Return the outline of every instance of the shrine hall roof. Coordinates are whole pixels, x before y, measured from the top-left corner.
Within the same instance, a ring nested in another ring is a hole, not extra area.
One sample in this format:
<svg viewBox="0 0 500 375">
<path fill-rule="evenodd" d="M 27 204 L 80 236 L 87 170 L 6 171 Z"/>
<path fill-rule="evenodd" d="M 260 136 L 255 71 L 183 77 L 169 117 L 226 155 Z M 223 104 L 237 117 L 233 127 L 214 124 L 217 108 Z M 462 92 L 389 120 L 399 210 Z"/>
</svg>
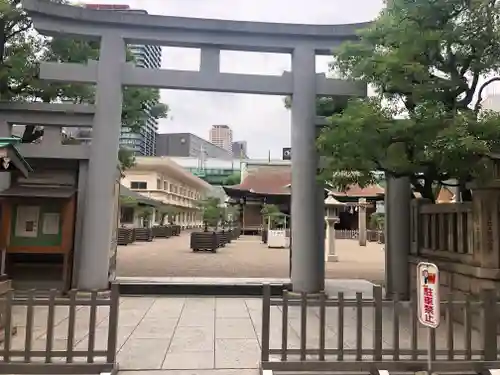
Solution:
<svg viewBox="0 0 500 375">
<path fill-rule="evenodd" d="M 245 191 L 261 195 L 291 195 L 291 172 L 290 168 L 263 166 L 248 171 L 248 175 L 244 177 L 243 181 L 240 184 L 226 187 L 225 191 L 234 190 Z M 372 185 L 364 188 L 354 185 L 345 192 L 340 192 L 333 190 L 333 195 L 337 197 L 349 197 L 353 198 L 370 197 L 378 197 L 384 194 L 384 189 L 378 185 Z"/>
</svg>

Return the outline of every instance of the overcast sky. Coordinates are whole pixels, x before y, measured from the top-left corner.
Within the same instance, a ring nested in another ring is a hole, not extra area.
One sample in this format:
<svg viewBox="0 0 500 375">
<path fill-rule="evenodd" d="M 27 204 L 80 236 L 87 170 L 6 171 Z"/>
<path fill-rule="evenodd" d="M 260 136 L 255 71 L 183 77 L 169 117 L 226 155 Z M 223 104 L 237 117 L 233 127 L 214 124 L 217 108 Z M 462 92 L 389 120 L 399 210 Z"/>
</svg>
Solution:
<svg viewBox="0 0 500 375">
<path fill-rule="evenodd" d="M 211 124 L 228 124 L 233 130 L 234 140 L 247 140 L 249 156 L 255 158 L 267 158 L 269 150 L 273 158 L 281 158 L 281 148 L 290 146 L 290 114 L 283 106 L 283 97 L 168 90 L 162 90 L 162 100 L 171 107 L 171 118 L 160 122 L 160 132 L 190 132 L 207 139 Z M 190 0 L 95 0 L 84 3 L 128 4 L 132 7 L 147 10 L 150 14 L 190 17 L 272 22 L 307 23 L 312 24 L 336 24 L 369 21 L 376 17 L 382 6 L 383 0 Z M 285 70 L 290 70 L 291 61 L 288 55 L 226 51 L 221 53 L 221 72 L 241 73 L 280 74 Z M 200 58 L 199 50 L 163 47 L 162 67 L 173 69 L 198 70 Z M 329 59 L 325 57 L 317 57 L 317 72 L 327 72 Z"/>
</svg>

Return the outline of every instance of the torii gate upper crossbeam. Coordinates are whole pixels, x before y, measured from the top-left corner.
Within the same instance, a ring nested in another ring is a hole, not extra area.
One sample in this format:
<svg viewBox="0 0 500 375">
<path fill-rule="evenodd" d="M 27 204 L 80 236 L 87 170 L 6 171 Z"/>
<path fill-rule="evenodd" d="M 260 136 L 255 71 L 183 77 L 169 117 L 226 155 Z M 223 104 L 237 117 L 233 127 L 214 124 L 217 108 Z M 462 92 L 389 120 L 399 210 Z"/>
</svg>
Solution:
<svg viewBox="0 0 500 375">
<path fill-rule="evenodd" d="M 220 49 L 283 53 L 291 53 L 297 45 L 307 45 L 319 55 L 330 55 L 333 48 L 348 40 L 356 40 L 359 29 L 367 27 L 370 23 L 362 23 L 331 25 L 309 25 L 278 23 L 238 21 L 163 16 L 87 9 L 54 3 L 47 0 L 23 0 L 22 5 L 32 19 L 37 30 L 45 35 L 70 35 L 98 39 L 104 34 L 112 32 L 124 38 L 126 43 L 143 45 L 154 44 L 168 46 L 201 48 L 199 46 L 216 46 Z"/>
</svg>

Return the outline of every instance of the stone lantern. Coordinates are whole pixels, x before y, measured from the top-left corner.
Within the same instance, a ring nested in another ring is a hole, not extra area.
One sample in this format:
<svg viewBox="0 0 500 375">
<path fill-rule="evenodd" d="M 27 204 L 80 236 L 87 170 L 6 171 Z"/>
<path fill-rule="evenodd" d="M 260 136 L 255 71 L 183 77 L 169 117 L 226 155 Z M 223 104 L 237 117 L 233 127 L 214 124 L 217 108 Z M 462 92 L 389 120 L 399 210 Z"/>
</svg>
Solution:
<svg viewBox="0 0 500 375">
<path fill-rule="evenodd" d="M 326 212 L 325 220 L 327 225 L 326 231 L 325 262 L 337 262 L 338 258 L 335 251 L 335 230 L 334 225 L 339 222 L 339 213 L 341 209 L 345 206 L 345 203 L 340 202 L 334 198 L 333 193 L 329 191 L 328 197 L 324 200 Z"/>
<path fill-rule="evenodd" d="M 358 218 L 359 246 L 367 246 L 367 208 L 371 206 L 371 203 L 367 202 L 365 198 L 359 198 L 357 207 L 358 213 Z"/>
</svg>

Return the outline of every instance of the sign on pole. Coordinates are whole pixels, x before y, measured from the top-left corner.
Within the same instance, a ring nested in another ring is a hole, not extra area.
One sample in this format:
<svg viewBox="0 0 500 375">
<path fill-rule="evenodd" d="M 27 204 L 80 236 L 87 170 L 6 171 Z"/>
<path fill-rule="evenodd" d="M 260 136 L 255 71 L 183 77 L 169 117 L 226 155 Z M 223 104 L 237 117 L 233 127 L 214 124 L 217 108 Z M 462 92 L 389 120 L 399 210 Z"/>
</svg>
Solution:
<svg viewBox="0 0 500 375">
<path fill-rule="evenodd" d="M 437 266 L 432 263 L 421 262 L 417 266 L 417 280 L 418 302 L 418 317 L 421 324 L 430 328 L 437 328 L 440 323 L 440 307 L 439 284 L 439 271 Z"/>
<path fill-rule="evenodd" d="M 291 160 L 291 148 L 289 147 L 287 148 L 283 148 L 282 151 L 282 160 Z"/>
</svg>

